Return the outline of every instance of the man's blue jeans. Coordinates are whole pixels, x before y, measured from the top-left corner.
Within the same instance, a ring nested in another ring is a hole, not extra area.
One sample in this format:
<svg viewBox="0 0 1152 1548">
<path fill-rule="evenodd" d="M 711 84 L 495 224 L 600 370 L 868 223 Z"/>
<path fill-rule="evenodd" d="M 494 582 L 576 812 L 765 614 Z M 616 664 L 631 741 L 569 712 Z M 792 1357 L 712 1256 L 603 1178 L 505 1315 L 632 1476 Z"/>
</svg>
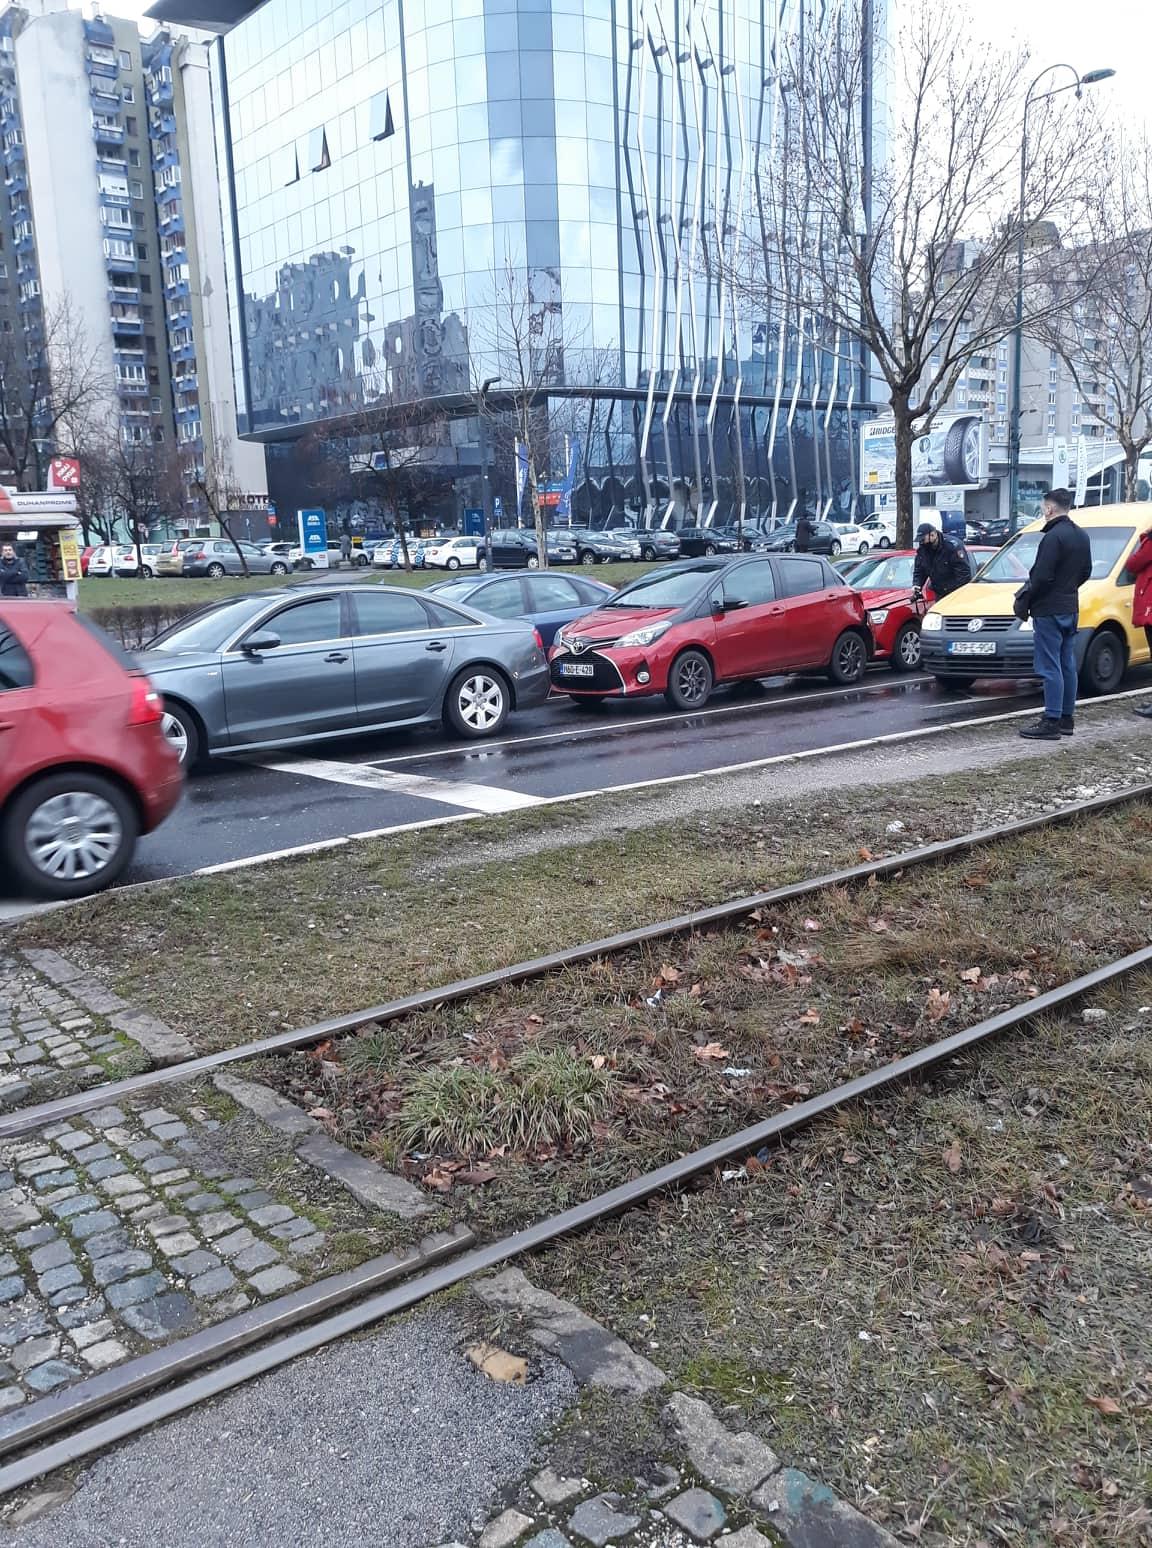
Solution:
<svg viewBox="0 0 1152 1548">
<path fill-rule="evenodd" d="M 1043 683 L 1045 718 L 1056 719 L 1074 716 L 1077 688 L 1077 669 L 1075 657 L 1075 642 L 1078 626 L 1078 614 L 1033 617 L 1034 667 Z"/>
</svg>

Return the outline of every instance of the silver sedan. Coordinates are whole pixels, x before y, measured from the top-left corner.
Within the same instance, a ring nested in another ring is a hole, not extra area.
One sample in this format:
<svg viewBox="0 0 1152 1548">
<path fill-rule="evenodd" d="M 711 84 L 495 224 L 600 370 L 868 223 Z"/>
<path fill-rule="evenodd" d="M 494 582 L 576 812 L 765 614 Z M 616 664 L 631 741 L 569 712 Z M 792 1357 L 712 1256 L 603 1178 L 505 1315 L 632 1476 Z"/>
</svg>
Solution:
<svg viewBox="0 0 1152 1548">
<path fill-rule="evenodd" d="M 190 766 L 209 756 L 253 751 L 441 720 L 458 735 L 474 739 L 497 734 L 513 709 L 543 704 L 549 692 L 549 672 L 538 634 L 528 622 L 489 617 L 468 608 L 399 587 L 349 586 L 328 589 L 309 586 L 231 597 L 207 606 L 160 634 L 136 657 L 164 698 L 166 733 L 183 763 Z"/>
</svg>

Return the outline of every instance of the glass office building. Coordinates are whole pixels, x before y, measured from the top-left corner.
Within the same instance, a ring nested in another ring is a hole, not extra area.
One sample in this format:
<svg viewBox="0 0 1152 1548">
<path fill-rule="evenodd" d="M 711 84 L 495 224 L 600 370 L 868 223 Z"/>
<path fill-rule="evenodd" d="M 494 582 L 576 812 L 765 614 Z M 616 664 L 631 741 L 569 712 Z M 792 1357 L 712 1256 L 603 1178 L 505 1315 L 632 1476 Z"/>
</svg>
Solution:
<svg viewBox="0 0 1152 1548">
<path fill-rule="evenodd" d="M 867 374 L 822 344 L 802 317 L 761 317 L 728 286 L 710 258 L 745 230 L 758 158 L 769 153 L 778 98 L 775 53 L 781 28 L 794 26 L 797 0 L 272 0 L 159 0 L 152 15 L 218 26 L 233 256 L 233 335 L 242 431 L 279 447 L 271 482 L 305 476 L 298 445 L 337 436 L 377 396 L 402 394 L 426 402 L 445 422 L 438 474 L 454 488 L 457 505 L 478 503 L 476 418 L 468 412 L 477 383 L 500 372 L 488 346 L 504 273 L 520 275 L 540 329 L 563 333 L 548 383 L 544 478 L 574 469 L 573 517 L 601 523 L 783 518 L 798 509 L 848 511 L 854 496 L 852 423 L 866 401 Z M 507 508 L 516 499 L 514 458 L 498 449 L 494 480 Z"/>
</svg>

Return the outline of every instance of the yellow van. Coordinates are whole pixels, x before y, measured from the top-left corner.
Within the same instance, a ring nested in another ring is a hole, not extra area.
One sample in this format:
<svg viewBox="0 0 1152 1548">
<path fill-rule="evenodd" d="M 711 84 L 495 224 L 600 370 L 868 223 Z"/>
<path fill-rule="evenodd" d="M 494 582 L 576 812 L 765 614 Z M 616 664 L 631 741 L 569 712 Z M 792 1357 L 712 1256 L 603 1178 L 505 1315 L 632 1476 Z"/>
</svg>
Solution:
<svg viewBox="0 0 1152 1548">
<path fill-rule="evenodd" d="M 1022 623 L 1013 614 L 1013 597 L 1026 580 L 1037 551 L 1044 523 L 1040 518 L 1021 530 L 979 570 L 972 582 L 935 603 L 922 622 L 922 668 L 947 686 L 963 687 L 980 678 L 1021 678 L 1034 676 L 1031 619 Z M 1144 630 L 1132 624 L 1134 580 L 1124 566 L 1141 533 L 1152 527 L 1152 504 L 1117 504 L 1074 511 L 1072 517 L 1090 537 L 1093 561 L 1092 577 L 1080 588 L 1077 651 L 1081 691 L 1103 694 L 1117 689 L 1129 666 L 1149 662 L 1149 649 Z"/>
</svg>

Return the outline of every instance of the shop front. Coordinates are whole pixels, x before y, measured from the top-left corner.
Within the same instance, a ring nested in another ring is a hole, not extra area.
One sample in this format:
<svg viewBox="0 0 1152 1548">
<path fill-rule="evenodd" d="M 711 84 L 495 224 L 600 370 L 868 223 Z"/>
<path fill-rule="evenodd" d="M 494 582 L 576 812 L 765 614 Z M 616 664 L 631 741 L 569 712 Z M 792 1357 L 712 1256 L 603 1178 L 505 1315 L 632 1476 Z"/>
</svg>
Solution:
<svg viewBox="0 0 1152 1548">
<path fill-rule="evenodd" d="M 24 493 L 0 488 L 0 546 L 11 544 L 27 566 L 29 574 L 28 593 L 31 597 L 76 600 L 81 573 L 80 524 L 75 513 L 75 496 L 69 493 Z"/>
</svg>

